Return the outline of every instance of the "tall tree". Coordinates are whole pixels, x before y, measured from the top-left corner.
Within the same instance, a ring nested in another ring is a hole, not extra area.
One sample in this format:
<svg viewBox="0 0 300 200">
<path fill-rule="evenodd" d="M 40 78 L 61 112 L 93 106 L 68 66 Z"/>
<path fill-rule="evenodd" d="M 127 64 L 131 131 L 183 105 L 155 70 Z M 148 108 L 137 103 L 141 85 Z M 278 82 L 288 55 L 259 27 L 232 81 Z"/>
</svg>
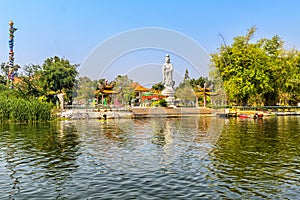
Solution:
<svg viewBox="0 0 300 200">
<path fill-rule="evenodd" d="M 94 96 L 95 87 L 96 89 L 98 85 L 98 81 L 96 80 L 91 80 L 90 78 L 86 77 L 79 77 L 76 81 L 76 87 L 75 85 L 76 91 L 76 100 L 80 103 L 87 103 L 89 99 L 93 99 L 95 95 Z"/>
<path fill-rule="evenodd" d="M 161 92 L 164 88 L 164 86 L 162 82 L 160 82 L 155 84 L 154 84 L 151 89 L 155 94 L 160 94 Z"/>
<path fill-rule="evenodd" d="M 42 68 L 40 67 L 42 66 L 30 64 L 32 65 L 25 65 L 23 68 L 23 70 L 19 77 L 21 80 L 21 82 L 16 85 L 16 88 L 23 94 L 27 96 L 29 95 L 30 96 L 38 97 L 42 95 L 44 95 L 43 92 L 42 87 L 40 82 L 41 72 Z"/>
<path fill-rule="evenodd" d="M 184 79 L 179 85 L 176 89 L 175 94 L 176 98 L 179 98 L 184 105 L 185 105 L 190 102 L 194 102 L 196 98 L 196 95 L 194 90 L 190 83 L 190 81 L 186 79 Z"/>
<path fill-rule="evenodd" d="M 286 77 L 280 77 L 280 73 L 284 72 L 288 67 L 287 62 L 291 62 L 291 59 L 284 55 L 287 51 L 283 49 L 283 41 L 277 36 L 275 36 L 271 39 L 262 39 L 255 43 L 251 43 L 250 41 L 256 29 L 254 27 L 250 28 L 245 36 L 241 36 L 235 37 L 233 42 L 230 46 L 222 45 L 217 53 L 211 54 L 211 60 L 213 64 L 213 73 L 219 74 L 222 79 L 227 94 L 230 101 L 236 102 L 240 105 L 250 104 L 257 105 L 275 105 L 279 100 L 279 94 L 282 90 L 282 86 L 280 84 Z"/>
<path fill-rule="evenodd" d="M 67 59 L 60 58 L 56 56 L 54 57 L 47 58 L 42 66 L 42 68 L 40 80 L 43 86 L 43 90 L 47 92 L 48 94 L 53 93 L 60 93 L 62 92 L 66 93 L 67 99 L 71 100 L 72 98 L 72 94 L 75 84 L 75 79 L 78 73 L 76 69 L 76 67 L 79 65 L 75 64 L 71 64 Z"/>
<path fill-rule="evenodd" d="M 128 103 L 128 105 L 133 97 L 134 99 L 135 93 L 134 88 L 130 85 L 134 82 L 130 79 L 129 79 L 127 75 L 122 75 L 124 76 L 118 75 L 114 81 L 115 81 L 115 90 L 120 91 L 118 92 L 120 93 L 116 94 L 117 99 L 124 105 Z"/>
</svg>

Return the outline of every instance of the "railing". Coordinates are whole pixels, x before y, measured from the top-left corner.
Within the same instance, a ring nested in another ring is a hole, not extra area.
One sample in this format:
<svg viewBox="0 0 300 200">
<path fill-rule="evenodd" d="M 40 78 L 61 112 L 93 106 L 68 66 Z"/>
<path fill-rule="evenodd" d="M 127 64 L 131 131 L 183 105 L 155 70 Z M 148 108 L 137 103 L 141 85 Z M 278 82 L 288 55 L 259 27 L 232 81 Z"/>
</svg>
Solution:
<svg viewBox="0 0 300 200">
<path fill-rule="evenodd" d="M 112 111 L 123 111 L 127 112 L 131 111 L 131 108 L 129 107 L 116 107 L 108 105 L 107 106 L 101 105 L 65 105 L 64 108 L 68 110 L 87 110 L 96 111 L 102 109 L 106 109 Z"/>
<path fill-rule="evenodd" d="M 90 105 L 65 105 L 64 108 L 67 109 L 86 109 L 90 110 L 97 109 L 97 107 Z"/>
<path fill-rule="evenodd" d="M 261 111 L 280 112 L 291 112 L 300 111 L 300 106 L 214 106 L 210 108 L 220 109 L 224 108 L 228 108 L 232 110 L 251 111 Z M 93 110 L 106 109 L 114 111 L 131 111 L 131 108 L 129 107 L 116 107 L 108 105 L 109 106 L 97 105 L 65 105 L 64 109 L 78 109 Z"/>
<path fill-rule="evenodd" d="M 247 110 L 262 111 L 281 112 L 279 111 L 287 112 L 291 112 L 300 111 L 300 106 L 232 106 L 231 110 L 232 109 L 239 110 Z"/>
</svg>

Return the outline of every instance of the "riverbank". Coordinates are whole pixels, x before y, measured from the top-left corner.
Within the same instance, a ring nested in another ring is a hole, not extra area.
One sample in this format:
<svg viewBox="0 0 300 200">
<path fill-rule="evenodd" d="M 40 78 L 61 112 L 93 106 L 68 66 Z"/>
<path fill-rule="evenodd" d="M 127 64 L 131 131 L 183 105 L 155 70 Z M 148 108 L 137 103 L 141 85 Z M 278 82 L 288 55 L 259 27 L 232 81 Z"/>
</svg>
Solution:
<svg viewBox="0 0 300 200">
<path fill-rule="evenodd" d="M 215 109 L 199 107 L 200 108 L 192 107 L 156 107 L 133 107 L 131 108 L 122 108 L 100 109 L 73 109 L 65 110 L 59 114 L 59 117 L 70 119 L 104 119 L 127 118 L 149 118 L 154 117 L 158 118 L 162 117 L 169 118 L 175 118 L 189 116 L 197 116 L 201 115 L 208 116 L 225 116 L 226 113 L 229 113 L 229 116 L 236 117 L 240 115 L 246 115 L 252 117 L 257 113 L 266 116 L 281 116 L 296 115 L 300 115 L 300 112 L 292 111 L 276 111 L 272 112 L 266 111 L 244 110 L 233 110 Z"/>
<path fill-rule="evenodd" d="M 137 108 L 132 108 L 133 116 L 135 118 L 140 118 L 159 117 L 167 117 L 172 118 L 185 116 L 204 115 L 212 115 L 214 114 L 214 110 L 209 108 L 204 108 L 186 107 L 182 107 L 172 108 L 166 107 L 168 108 L 156 107 L 149 108 L 135 107 Z"/>
<path fill-rule="evenodd" d="M 173 118 L 185 116 L 206 115 L 215 115 L 216 110 L 208 108 L 182 107 L 173 108 L 171 107 L 135 107 L 131 108 L 124 108 L 102 109 L 73 109 L 65 110 L 60 113 L 59 117 L 73 119 L 102 119 L 125 118 L 140 118 L 161 117 Z"/>
</svg>

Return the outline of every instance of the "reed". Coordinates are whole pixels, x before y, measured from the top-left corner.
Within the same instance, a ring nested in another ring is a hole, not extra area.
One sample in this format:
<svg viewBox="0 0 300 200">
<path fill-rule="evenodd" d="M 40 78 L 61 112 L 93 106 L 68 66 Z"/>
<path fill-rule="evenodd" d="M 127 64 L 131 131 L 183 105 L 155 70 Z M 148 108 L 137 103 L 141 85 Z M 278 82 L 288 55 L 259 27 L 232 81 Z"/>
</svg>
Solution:
<svg viewBox="0 0 300 200">
<path fill-rule="evenodd" d="M 45 102 L 42 102 L 37 99 L 33 97 L 31 97 L 23 98 L 12 95 L 7 95 L 7 93 L 0 93 L 0 122 L 25 123 L 41 121 L 46 121 L 50 120 L 52 107 L 49 103 Z"/>
</svg>

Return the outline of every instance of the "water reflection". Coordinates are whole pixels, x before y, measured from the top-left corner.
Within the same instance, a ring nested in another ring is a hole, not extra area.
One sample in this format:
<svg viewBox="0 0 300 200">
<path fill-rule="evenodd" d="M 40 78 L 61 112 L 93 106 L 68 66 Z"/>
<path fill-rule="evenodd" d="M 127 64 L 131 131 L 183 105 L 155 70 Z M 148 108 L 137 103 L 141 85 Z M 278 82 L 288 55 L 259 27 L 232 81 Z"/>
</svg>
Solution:
<svg viewBox="0 0 300 200">
<path fill-rule="evenodd" d="M 224 129 L 222 135 L 219 139 L 217 144 L 218 146 L 211 155 L 213 157 L 212 170 L 215 176 L 220 182 L 220 187 L 218 191 L 223 194 L 225 193 L 233 195 L 232 198 L 242 198 L 245 196 L 255 196 L 261 198 L 273 198 L 275 193 L 277 197 L 292 199 L 296 197 L 295 192 L 289 193 L 291 183 L 295 187 L 300 187 L 298 180 L 300 173 L 297 166 L 300 164 L 299 157 L 298 145 L 300 141 L 299 128 L 299 118 L 289 117 L 282 117 L 276 118 L 267 118 L 262 121 L 243 120 L 237 119 L 230 120 Z"/>
<path fill-rule="evenodd" d="M 267 118 L 260 121 L 236 119 L 224 119 L 213 117 L 185 117 L 176 119 L 164 118 L 136 119 L 121 119 L 101 121 L 95 120 L 79 120 L 67 122 L 50 123 L 31 125 L 0 125 L 0 192 L 4 199 L 101 199 L 247 199 L 251 198 L 260 199 L 285 199 L 296 199 L 299 195 L 300 185 L 298 181 L 300 174 L 299 166 L 300 118 L 295 117 Z"/>
<path fill-rule="evenodd" d="M 1 166 L 5 168 L 1 171 L 1 182 L 9 192 L 7 193 L 11 197 L 17 198 L 42 197 L 49 194 L 45 191 L 39 192 L 39 188 L 47 188 L 49 184 L 53 184 L 54 188 L 52 192 L 59 196 L 59 192 L 63 191 L 62 184 L 69 178 L 71 173 L 77 169 L 76 159 L 78 155 L 78 140 L 78 136 L 74 128 L 71 124 L 67 124 L 63 122 L 54 123 L 50 123 L 31 125 L 9 124 L 1 124 L 1 158 L 0 160 Z"/>
</svg>

